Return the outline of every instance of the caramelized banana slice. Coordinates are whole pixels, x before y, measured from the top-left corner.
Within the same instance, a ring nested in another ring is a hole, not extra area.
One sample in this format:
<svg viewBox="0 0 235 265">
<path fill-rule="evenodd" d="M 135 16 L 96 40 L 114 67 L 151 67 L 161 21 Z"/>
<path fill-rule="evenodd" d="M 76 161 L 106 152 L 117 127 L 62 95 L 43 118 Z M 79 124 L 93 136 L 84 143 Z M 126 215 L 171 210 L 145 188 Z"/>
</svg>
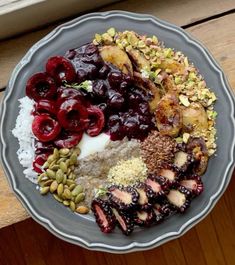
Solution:
<svg viewBox="0 0 235 265">
<path fill-rule="evenodd" d="M 127 51 L 127 52 L 132 60 L 135 67 L 139 72 L 143 69 L 147 70 L 145 71 L 150 71 L 151 67 L 150 69 L 150 64 L 149 62 L 144 56 L 141 52 L 136 49 L 133 48 Z"/>
<path fill-rule="evenodd" d="M 182 115 L 180 106 L 178 100 L 177 96 L 174 94 L 169 94 L 169 93 L 162 97 L 162 98 L 157 106 L 156 113 L 156 117 L 157 127 L 161 134 L 170 136 L 175 137 L 178 135 L 182 127 Z"/>
<path fill-rule="evenodd" d="M 208 129 L 208 121 L 206 112 L 204 108 L 201 104 L 197 102 L 198 103 L 191 103 L 189 107 L 184 107 L 182 108 L 183 124 L 183 131 L 188 132 L 192 132 L 192 131 L 196 132 L 200 132 L 205 131 Z"/>
<path fill-rule="evenodd" d="M 132 64 L 128 56 L 125 51 L 121 50 L 120 48 L 116 46 L 111 46 L 107 45 L 99 48 L 99 51 L 101 56 L 104 61 L 112 63 L 114 65 L 122 71 L 123 73 L 128 74 L 132 76 L 133 74 L 133 69 Z"/>
<path fill-rule="evenodd" d="M 182 64 L 172 59 L 165 59 L 164 62 L 163 60 L 159 66 L 159 68 L 163 69 L 164 70 L 168 69 L 171 70 L 172 73 L 184 74 L 185 72 L 185 66 Z"/>
</svg>

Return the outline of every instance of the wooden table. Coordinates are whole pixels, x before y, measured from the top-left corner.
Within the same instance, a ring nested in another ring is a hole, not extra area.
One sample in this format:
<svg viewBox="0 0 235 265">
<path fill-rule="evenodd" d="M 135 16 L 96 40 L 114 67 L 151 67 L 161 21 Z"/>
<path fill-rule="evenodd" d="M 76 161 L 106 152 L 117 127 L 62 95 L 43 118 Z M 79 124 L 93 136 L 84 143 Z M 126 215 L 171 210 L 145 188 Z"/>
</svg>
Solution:
<svg viewBox="0 0 235 265">
<path fill-rule="evenodd" d="M 40 264 L 44 265 L 55 264 L 59 265 L 70 264 L 131 264 L 135 262 L 139 265 L 143 264 L 174 265 L 172 264 L 209 265 L 235 265 L 235 173 L 228 188 L 213 210 L 205 219 L 179 239 L 174 240 L 150 251 L 134 253 L 123 255 L 116 255 L 89 251 L 62 241 L 56 238 L 31 219 L 26 219 L 29 217 L 25 210 L 16 198 L 10 189 L 0 165 L 0 227 L 5 227 L 0 230 L 0 265 L 11 264 Z M 222 1 L 218 0 L 197 1 L 183 0 L 153 1 L 155 0 L 140 1 L 130 0 L 108 6 L 101 10 L 119 9 L 136 12 L 153 14 L 158 17 L 181 26 L 206 45 L 225 71 L 231 86 L 235 91 L 235 0 Z M 0 47 L 0 89 L 5 87 L 12 70 L 16 64 L 29 48 L 33 44 L 53 29 L 57 24 L 1 42 Z"/>
</svg>

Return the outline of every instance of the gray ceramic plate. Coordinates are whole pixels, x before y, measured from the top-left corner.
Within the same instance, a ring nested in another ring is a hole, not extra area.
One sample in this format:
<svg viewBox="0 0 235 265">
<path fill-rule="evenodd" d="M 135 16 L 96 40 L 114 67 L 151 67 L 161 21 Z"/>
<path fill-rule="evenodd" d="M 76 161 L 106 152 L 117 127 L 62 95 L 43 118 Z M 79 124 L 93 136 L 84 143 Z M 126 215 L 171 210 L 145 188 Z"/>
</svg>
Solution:
<svg viewBox="0 0 235 265">
<path fill-rule="evenodd" d="M 16 67 L 9 82 L 1 108 L 1 157 L 5 172 L 15 193 L 33 218 L 58 237 L 75 244 L 91 249 L 118 253 L 142 250 L 152 248 L 172 239 L 176 238 L 183 234 L 206 216 L 226 189 L 232 173 L 234 161 L 234 137 L 235 133 L 234 118 L 234 99 L 223 72 L 207 50 L 198 42 L 181 29 L 173 25 L 150 16 L 118 11 L 112 12 L 96 13 L 85 15 L 63 25 L 54 30 L 31 48 Z M 114 27 L 120 30 L 133 30 L 141 34 L 156 35 L 165 42 L 166 46 L 172 47 L 185 53 L 201 72 L 209 87 L 213 88 L 218 98 L 216 105 L 216 110 L 219 114 L 217 119 L 218 141 L 218 154 L 210 160 L 208 170 L 203 178 L 205 185 L 205 192 L 193 201 L 189 210 L 183 215 L 175 215 L 159 225 L 146 229 L 138 229 L 129 237 L 123 236 L 117 228 L 114 233 L 108 235 L 102 234 L 91 217 L 87 219 L 74 214 L 58 203 L 49 196 L 43 198 L 36 190 L 34 185 L 23 176 L 23 169 L 18 161 L 16 153 L 18 146 L 17 140 L 11 135 L 18 113 L 18 99 L 25 95 L 25 85 L 28 78 L 34 73 L 42 70 L 48 57 L 57 54 L 62 54 L 70 48 L 79 46 L 90 41 L 96 32 L 104 32 L 110 27 Z"/>
</svg>

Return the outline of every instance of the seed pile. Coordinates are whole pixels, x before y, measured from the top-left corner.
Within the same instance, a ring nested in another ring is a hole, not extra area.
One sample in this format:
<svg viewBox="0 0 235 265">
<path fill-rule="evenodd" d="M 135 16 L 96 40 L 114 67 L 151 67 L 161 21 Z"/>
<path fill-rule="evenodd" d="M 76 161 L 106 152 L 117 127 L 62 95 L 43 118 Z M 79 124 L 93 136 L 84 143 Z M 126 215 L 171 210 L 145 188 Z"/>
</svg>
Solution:
<svg viewBox="0 0 235 265">
<path fill-rule="evenodd" d="M 156 173 L 163 163 L 172 163 L 174 158 L 174 154 L 176 146 L 175 142 L 171 137 L 162 135 L 157 131 L 152 131 L 149 135 L 141 144 L 141 155 L 148 168 L 149 172 L 154 173 Z"/>
<path fill-rule="evenodd" d="M 80 149 L 78 148 L 71 149 L 63 148 L 59 150 L 56 147 L 52 153 L 48 158 L 43 167 L 45 171 L 38 176 L 38 183 L 40 186 L 40 193 L 45 196 L 48 192 L 52 193 L 54 198 L 61 203 L 68 207 L 74 212 L 85 214 L 89 212 L 89 208 L 85 205 L 82 205 L 83 200 L 84 202 L 85 196 L 84 189 L 82 185 L 76 183 L 76 175 L 74 172 L 75 166 L 77 166 L 77 157 L 80 153 Z"/>
</svg>

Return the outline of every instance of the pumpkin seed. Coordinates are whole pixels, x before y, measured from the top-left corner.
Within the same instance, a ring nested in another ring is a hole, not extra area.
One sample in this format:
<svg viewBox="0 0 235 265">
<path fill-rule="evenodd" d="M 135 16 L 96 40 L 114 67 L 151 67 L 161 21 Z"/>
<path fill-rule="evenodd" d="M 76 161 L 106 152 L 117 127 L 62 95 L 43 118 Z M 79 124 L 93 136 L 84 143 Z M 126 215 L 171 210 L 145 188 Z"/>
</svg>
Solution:
<svg viewBox="0 0 235 265">
<path fill-rule="evenodd" d="M 55 180 L 51 183 L 50 188 L 50 192 L 53 193 L 57 190 L 58 186 L 58 184 L 56 180 Z"/>
<path fill-rule="evenodd" d="M 86 206 L 79 206 L 76 208 L 76 212 L 80 214 L 87 214 L 89 212 L 89 208 Z"/>
<path fill-rule="evenodd" d="M 67 159 L 65 162 L 66 166 L 69 167 L 70 165 L 70 159 Z"/>
<path fill-rule="evenodd" d="M 63 193 L 64 189 L 64 187 L 62 183 L 61 183 L 60 183 L 57 188 L 57 193 L 60 198 Z"/>
<path fill-rule="evenodd" d="M 53 160 L 54 162 L 55 158 L 53 154 L 51 154 L 51 156 L 50 154 L 47 160 L 47 162 L 50 164 Z"/>
<path fill-rule="evenodd" d="M 75 203 L 77 203 L 77 204 L 81 202 L 82 201 L 84 201 L 85 197 L 85 193 L 81 193 L 77 195 L 75 199 Z"/>
<path fill-rule="evenodd" d="M 47 169 L 46 172 L 48 177 L 54 179 L 55 179 L 55 172 L 53 170 L 49 169 Z"/>
<path fill-rule="evenodd" d="M 69 175 L 72 171 L 70 167 L 69 167 L 67 171 L 67 175 Z"/>
<path fill-rule="evenodd" d="M 45 172 L 43 173 L 38 176 L 38 182 L 44 181 L 49 179 L 48 178 Z"/>
<path fill-rule="evenodd" d="M 74 149 L 73 153 L 75 153 L 78 157 L 80 155 L 81 151 L 79 147 L 78 147 Z"/>
<path fill-rule="evenodd" d="M 73 180 L 67 179 L 66 184 L 69 186 L 73 184 L 75 184 L 77 183 Z"/>
<path fill-rule="evenodd" d="M 69 187 L 69 190 L 72 191 L 76 186 L 75 182 L 73 185 L 72 183 Z"/>
<path fill-rule="evenodd" d="M 60 164 L 59 165 L 61 170 L 65 173 L 67 172 L 68 168 L 66 163 L 64 162 L 60 162 Z"/>
<path fill-rule="evenodd" d="M 50 163 L 49 168 L 50 170 L 51 168 L 52 167 L 55 165 L 56 161 L 57 160 L 54 160 Z"/>
<path fill-rule="evenodd" d="M 50 169 L 54 171 L 56 171 L 60 168 L 59 165 L 55 164 L 54 165 L 50 165 L 49 168 Z"/>
<path fill-rule="evenodd" d="M 72 192 L 72 193 L 73 196 L 77 196 L 79 193 L 83 192 L 83 187 L 81 185 L 77 185 Z"/>
<path fill-rule="evenodd" d="M 67 200 L 64 200 L 63 203 L 65 206 L 69 206 L 70 204 L 71 203 Z"/>
<path fill-rule="evenodd" d="M 53 193 L 54 198 L 61 203 L 63 202 L 63 201 L 58 195 L 54 194 Z"/>
<path fill-rule="evenodd" d="M 46 195 L 49 191 L 50 188 L 47 186 L 45 187 L 40 188 L 40 194 L 42 195 Z"/>
<path fill-rule="evenodd" d="M 60 169 L 58 169 L 56 173 L 56 180 L 59 184 L 60 183 L 62 182 L 64 178 L 64 174 L 62 170 Z"/>
<path fill-rule="evenodd" d="M 56 160 L 57 159 L 59 158 L 59 152 L 57 148 L 54 148 L 53 154 Z"/>
<path fill-rule="evenodd" d="M 64 174 L 62 183 L 65 185 L 67 181 L 67 176 L 68 175 Z"/>
<path fill-rule="evenodd" d="M 67 156 L 69 154 L 70 150 L 67 148 L 63 148 L 59 150 L 60 155 L 65 156 Z"/>
<path fill-rule="evenodd" d="M 74 211 L 75 211 L 76 206 L 74 202 L 72 201 L 70 201 L 70 205 L 69 205 L 71 210 Z"/>
<path fill-rule="evenodd" d="M 60 158 L 57 162 L 57 164 L 61 164 L 59 163 L 62 162 L 66 161 L 66 158 Z"/>
<path fill-rule="evenodd" d="M 53 181 L 54 180 L 50 179 L 48 180 L 47 180 L 44 182 L 42 184 L 43 187 L 48 186 L 50 186 Z"/>
<path fill-rule="evenodd" d="M 49 167 L 49 164 L 47 160 L 43 165 L 43 166 L 41 167 L 45 169 Z"/>
<path fill-rule="evenodd" d="M 69 189 L 65 189 L 63 193 L 63 196 L 67 199 L 71 199 L 72 197 L 72 195 Z"/>
<path fill-rule="evenodd" d="M 77 162 L 77 155 L 73 153 L 70 157 L 70 165 L 75 165 Z"/>
</svg>

